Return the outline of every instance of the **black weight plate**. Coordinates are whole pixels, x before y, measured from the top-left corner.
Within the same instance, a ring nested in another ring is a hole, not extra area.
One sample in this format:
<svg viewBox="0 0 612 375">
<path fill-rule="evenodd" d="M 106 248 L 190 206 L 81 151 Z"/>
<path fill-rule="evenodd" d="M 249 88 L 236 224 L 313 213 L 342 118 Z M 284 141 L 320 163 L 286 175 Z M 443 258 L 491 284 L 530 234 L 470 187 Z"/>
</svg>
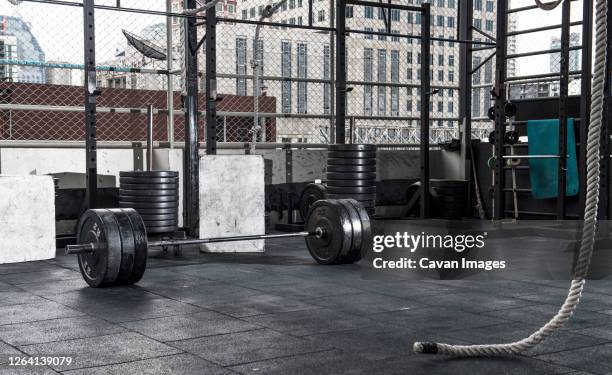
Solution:
<svg viewBox="0 0 612 375">
<path fill-rule="evenodd" d="M 365 207 L 360 203 L 354 200 L 347 200 L 356 210 L 359 216 L 362 228 L 362 238 L 361 247 L 359 251 L 354 253 L 354 257 L 349 260 L 353 263 L 359 261 L 364 256 L 368 249 L 372 249 L 372 231 L 370 219 L 370 215 Z M 373 215 L 375 210 L 371 210 Z"/>
<path fill-rule="evenodd" d="M 339 158 L 360 159 L 376 159 L 376 152 L 358 151 L 328 151 L 328 158 Z"/>
<path fill-rule="evenodd" d="M 173 233 L 177 231 L 177 226 L 170 226 L 168 227 L 147 227 L 147 232 L 150 233 Z"/>
<path fill-rule="evenodd" d="M 178 191 L 174 190 L 167 189 L 163 190 L 164 189 L 156 190 L 136 190 L 128 189 L 121 187 L 119 191 L 120 196 L 178 196 Z"/>
<path fill-rule="evenodd" d="M 120 183 L 120 189 L 131 190 L 177 190 L 179 186 L 178 183 L 162 183 L 158 184 L 140 183 Z"/>
<path fill-rule="evenodd" d="M 143 215 L 145 214 L 140 215 L 143 221 L 149 221 L 170 220 L 178 220 L 178 216 L 175 212 L 175 214 L 157 214 Z"/>
<path fill-rule="evenodd" d="M 135 202 L 153 202 L 157 203 L 166 202 L 178 202 L 178 195 L 160 196 L 131 196 L 123 195 L 120 191 L 119 198 L 120 202 L 126 201 Z"/>
<path fill-rule="evenodd" d="M 313 183 L 309 183 L 304 189 L 300 197 L 299 204 L 299 210 L 302 217 L 305 221 L 309 208 L 316 201 L 327 198 L 327 190 L 325 185 L 321 184 Z"/>
<path fill-rule="evenodd" d="M 310 255 L 320 264 L 328 265 L 338 263 L 341 259 L 341 254 L 344 246 L 345 236 L 343 235 L 345 222 L 338 205 L 330 202 L 330 200 L 319 200 L 312 205 L 305 220 L 305 231 L 311 232 L 315 232 L 317 228 L 323 228 L 325 235 L 319 237 L 313 235 L 306 237 L 306 242 Z"/>
<path fill-rule="evenodd" d="M 119 229 L 121 237 L 121 249 L 122 253 L 120 270 L 116 280 L 116 285 L 124 285 L 128 284 L 133 271 L 135 255 L 135 240 L 132 225 L 130 219 L 127 214 L 120 209 L 109 209 L 113 214 Z"/>
<path fill-rule="evenodd" d="M 132 209 L 121 209 L 128 217 L 132 226 L 135 244 L 135 255 L 133 269 L 130 277 L 126 284 L 133 284 L 139 281 L 142 277 L 146 269 L 148 254 L 147 232 L 142 219 L 136 211 Z"/>
<path fill-rule="evenodd" d="M 374 208 L 376 205 L 374 200 L 364 200 L 360 201 L 356 200 L 357 201 L 362 205 L 367 208 Z"/>
<path fill-rule="evenodd" d="M 169 208 L 178 209 L 178 202 L 143 202 L 125 201 L 119 200 L 119 208 L 135 208 L 138 212 L 141 209 L 148 209 Z"/>
<path fill-rule="evenodd" d="M 336 263 L 343 263 L 343 258 L 347 256 L 350 252 L 352 248 L 353 238 L 353 224 L 349 214 L 340 202 L 340 200 L 328 199 L 328 203 L 337 207 L 337 211 L 340 215 L 342 220 L 342 227 L 340 231 L 335 231 L 333 235 L 341 235 L 343 238 L 343 244 L 340 257 Z"/>
<path fill-rule="evenodd" d="M 330 144 L 329 146 L 329 150 L 332 151 L 374 151 L 378 150 L 376 145 L 366 144 Z"/>
<path fill-rule="evenodd" d="M 358 201 L 371 201 L 376 199 L 376 194 L 331 194 L 330 192 L 329 197 L 331 199 L 354 199 Z"/>
<path fill-rule="evenodd" d="M 93 253 L 78 254 L 78 262 L 81 273 L 87 284 L 94 288 L 111 285 L 115 282 L 119 273 L 121 262 L 121 236 L 117 225 L 112 213 L 107 210 L 101 209 L 87 210 L 81 217 L 79 221 L 77 236 L 77 244 L 84 244 L 93 243 L 96 249 Z"/>
<path fill-rule="evenodd" d="M 120 171 L 120 177 L 125 177 L 148 178 L 161 178 L 178 177 L 178 171 Z"/>
<path fill-rule="evenodd" d="M 328 172 L 341 172 L 346 173 L 359 172 L 357 173 L 366 172 L 376 172 L 376 165 L 330 165 L 326 167 Z"/>
<path fill-rule="evenodd" d="M 143 216 L 150 215 L 172 215 L 177 216 L 178 214 L 178 206 L 174 208 L 154 208 L 150 209 L 144 208 L 140 208 L 136 209 L 139 214 Z"/>
<path fill-rule="evenodd" d="M 152 227 L 160 227 L 173 226 L 177 226 L 178 224 L 178 219 L 166 220 L 158 220 L 154 221 L 150 220 L 143 220 L 144 223 L 147 228 Z"/>
<path fill-rule="evenodd" d="M 361 252 L 362 240 L 362 227 L 361 220 L 354 206 L 348 200 L 339 200 L 338 202 L 342 205 L 349 216 L 351 224 L 352 234 L 353 232 L 351 246 L 349 252 L 343 258 L 343 263 L 353 263 L 350 261 L 354 256 L 354 252 Z"/>
<path fill-rule="evenodd" d="M 327 180 L 370 180 L 374 181 L 376 178 L 376 173 L 371 172 L 361 173 L 352 173 L 332 172 L 327 172 Z"/>
<path fill-rule="evenodd" d="M 330 194 L 346 194 L 350 195 L 359 194 L 376 194 L 376 186 L 362 187 L 350 187 L 342 186 L 344 187 L 328 186 L 328 190 Z"/>
<path fill-rule="evenodd" d="M 125 184 L 178 184 L 179 182 L 178 177 L 167 177 L 169 178 L 161 177 L 142 177 L 138 178 L 136 177 L 120 177 L 120 185 Z"/>
<path fill-rule="evenodd" d="M 372 180 L 327 180 L 326 183 L 327 187 L 376 187 L 376 181 Z"/>
<path fill-rule="evenodd" d="M 376 159 L 350 159 L 332 158 L 328 158 L 327 160 L 327 164 L 328 166 L 335 165 L 359 165 L 376 166 Z"/>
</svg>

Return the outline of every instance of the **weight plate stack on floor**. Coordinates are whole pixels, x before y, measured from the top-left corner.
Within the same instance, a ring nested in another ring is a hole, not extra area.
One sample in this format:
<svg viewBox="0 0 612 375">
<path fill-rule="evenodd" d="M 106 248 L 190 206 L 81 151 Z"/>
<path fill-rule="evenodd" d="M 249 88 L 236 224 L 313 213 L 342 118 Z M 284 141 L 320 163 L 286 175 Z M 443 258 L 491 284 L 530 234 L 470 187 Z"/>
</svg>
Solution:
<svg viewBox="0 0 612 375">
<path fill-rule="evenodd" d="M 353 199 L 363 205 L 367 213 L 371 216 L 375 214 L 376 192 L 376 154 L 377 148 L 375 145 L 361 144 L 335 144 L 329 146 L 327 168 L 327 185 L 328 197 L 331 199 Z"/>
<path fill-rule="evenodd" d="M 327 199 L 328 195 L 328 191 L 326 186 L 320 183 L 309 183 L 304 189 L 301 194 L 299 202 L 299 209 L 301 216 L 305 221 L 310 208 L 317 200 Z"/>
<path fill-rule="evenodd" d="M 169 233 L 176 232 L 178 228 L 178 221 L 179 179 L 178 172 L 172 171 L 133 171 L 129 172 L 120 172 L 119 207 L 124 208 L 134 208 L 141 216 L 148 233 Z"/>
</svg>

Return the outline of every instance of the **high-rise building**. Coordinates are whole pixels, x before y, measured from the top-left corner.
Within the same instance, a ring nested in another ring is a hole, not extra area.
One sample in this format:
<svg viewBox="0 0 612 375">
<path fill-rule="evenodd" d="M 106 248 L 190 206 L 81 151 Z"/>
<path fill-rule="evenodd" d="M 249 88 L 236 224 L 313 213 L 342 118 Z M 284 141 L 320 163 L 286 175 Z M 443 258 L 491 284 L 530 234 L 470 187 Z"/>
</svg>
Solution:
<svg viewBox="0 0 612 375">
<path fill-rule="evenodd" d="M 569 53 L 570 57 L 569 62 L 569 72 L 581 70 L 581 50 L 577 50 L 570 50 Z M 561 53 L 554 53 L 550 55 L 550 72 L 556 73 L 561 71 L 560 70 Z M 570 35 L 570 47 L 575 47 L 581 45 L 581 34 L 577 32 L 572 32 Z M 552 37 L 550 45 L 551 50 L 557 50 L 561 49 L 561 38 L 557 37 Z"/>
<path fill-rule="evenodd" d="M 8 58 L 40 63 L 45 61 L 45 55 L 37 39 L 32 32 L 29 24 L 19 17 L 0 15 L 0 54 L 4 55 L 6 60 Z M 15 82 L 46 83 L 46 73 L 44 67 L 32 66 L 10 66 L 4 65 L 2 74 L 4 79 L 9 79 Z"/>
<path fill-rule="evenodd" d="M 67 62 L 49 61 L 51 67 L 46 67 L 45 71 L 46 75 L 46 83 L 56 85 L 72 85 L 73 79 L 72 80 L 73 70 L 69 69 L 54 67 L 53 68 L 53 64 L 59 65 L 64 64 L 70 64 Z"/>
<path fill-rule="evenodd" d="M 312 142 L 325 141 L 331 124 L 329 116 L 334 105 L 335 95 L 331 78 L 334 71 L 335 57 L 334 35 L 322 30 L 292 28 L 288 25 L 308 25 L 310 21 L 314 27 L 330 27 L 335 22 L 329 1 L 313 1 L 310 18 L 307 0 L 287 0 L 269 21 L 280 25 L 262 27 L 258 44 L 253 42 L 256 25 L 222 22 L 217 25 L 217 89 L 219 93 L 253 96 L 253 49 L 257 45 L 257 61 L 262 80 L 262 94 L 277 98 L 276 111 L 288 115 L 277 119 L 276 128 L 278 141 L 298 140 Z M 401 37 L 408 35 L 421 35 L 421 13 L 394 9 L 389 14 L 381 8 L 346 6 L 346 28 L 373 34 L 350 33 L 347 39 L 347 82 L 351 90 L 347 94 L 347 120 L 354 119 L 354 139 L 360 142 L 413 142 L 418 140 L 421 95 L 420 94 L 421 72 L 420 39 Z M 457 136 L 459 107 L 459 43 L 436 40 L 431 45 L 431 83 L 436 92 L 431 98 L 431 126 L 434 132 L 439 129 Z M 457 0 L 434 0 L 432 4 L 431 33 L 433 38 L 455 39 L 457 28 Z M 489 33 L 495 33 L 496 8 L 493 0 L 474 2 L 474 25 Z M 244 0 L 237 3 L 236 18 L 251 21 L 259 20 L 266 5 L 273 3 L 268 0 Z M 488 63 L 475 76 L 475 84 L 491 84 L 493 80 L 493 63 Z M 477 97 L 478 113 L 484 114 L 488 107 Z M 374 34 L 384 32 L 390 20 L 392 36 Z M 175 41 L 180 32 L 180 23 L 176 22 L 174 29 Z M 180 11 L 182 2 L 175 0 L 173 6 L 175 11 Z M 489 88 L 482 88 L 477 94 L 487 95 Z M 199 58 L 201 72 L 204 67 L 204 58 Z M 421 0 L 410 0 L 410 4 L 419 5 Z M 222 1 L 220 5 L 225 9 L 229 5 Z M 234 18 L 225 15 L 219 17 Z"/>
</svg>

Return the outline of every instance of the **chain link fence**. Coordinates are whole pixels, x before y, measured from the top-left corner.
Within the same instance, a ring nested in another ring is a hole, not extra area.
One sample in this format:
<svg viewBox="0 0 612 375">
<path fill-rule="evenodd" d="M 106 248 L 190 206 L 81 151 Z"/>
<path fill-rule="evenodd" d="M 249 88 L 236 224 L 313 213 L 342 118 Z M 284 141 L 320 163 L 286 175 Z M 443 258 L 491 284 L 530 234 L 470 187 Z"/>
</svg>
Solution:
<svg viewBox="0 0 612 375">
<path fill-rule="evenodd" d="M 333 140 L 335 104 L 335 2 L 331 1 L 285 0 L 275 14 L 266 19 L 262 18 L 266 0 L 221 1 L 217 5 L 217 46 L 218 140 L 225 142 L 269 142 L 328 143 Z M 181 100 L 183 85 L 183 19 L 148 12 L 182 12 L 182 0 L 121 0 L 121 7 L 139 9 L 138 13 L 115 10 L 116 0 L 95 1 L 110 8 L 96 10 L 96 39 L 97 83 L 101 93 L 98 99 L 98 139 L 106 141 L 144 141 L 146 137 L 146 107 L 153 104 L 155 141 L 184 140 L 184 119 Z M 0 2 L 3 29 L 0 38 L 0 140 L 83 140 L 83 27 L 81 7 L 25 1 L 15 6 L 4 0 Z M 347 138 L 358 143 L 418 143 L 420 136 L 420 39 L 408 36 L 420 34 L 421 13 L 364 6 L 347 6 L 345 11 L 347 27 Z M 448 40 L 457 38 L 458 2 L 451 0 L 434 0 L 432 4 L 431 84 L 432 88 L 430 138 L 433 144 L 459 137 L 459 44 Z M 475 73 L 473 115 L 479 120 L 488 108 L 488 92 L 493 80 L 492 60 Z M 482 29 L 494 33 L 495 9 L 489 10 L 489 0 L 479 13 Z M 205 47 L 197 50 L 200 75 L 200 111 L 205 110 L 204 85 Z M 484 121 L 473 126 L 476 134 L 490 125 Z M 204 140 L 204 116 L 200 116 L 200 139 Z M 401 0 L 398 4 L 417 5 L 421 1 Z M 199 25 L 198 40 L 204 37 L 205 25 Z M 262 19 L 268 25 L 257 26 Z"/>
</svg>

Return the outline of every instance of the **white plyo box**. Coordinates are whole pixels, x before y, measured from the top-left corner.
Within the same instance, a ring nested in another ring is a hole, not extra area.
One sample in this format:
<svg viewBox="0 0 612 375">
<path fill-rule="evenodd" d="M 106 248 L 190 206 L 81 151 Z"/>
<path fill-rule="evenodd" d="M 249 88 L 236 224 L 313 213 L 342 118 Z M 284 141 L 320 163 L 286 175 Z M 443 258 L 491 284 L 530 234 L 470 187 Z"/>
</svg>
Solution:
<svg viewBox="0 0 612 375">
<path fill-rule="evenodd" d="M 261 155 L 205 155 L 200 158 L 199 190 L 200 204 L 200 237 L 205 238 L 265 234 L 265 201 L 264 160 Z M 251 240 L 234 242 L 207 244 L 201 245 L 201 251 L 208 252 L 264 252 L 264 240 Z"/>
<path fill-rule="evenodd" d="M 55 258 L 55 195 L 53 179 L 49 176 L 40 176 L 30 175 L 16 176 L 0 175 L 0 226 L 0 238 L 2 245 L 0 252 L 0 264 L 50 259 Z"/>
</svg>

